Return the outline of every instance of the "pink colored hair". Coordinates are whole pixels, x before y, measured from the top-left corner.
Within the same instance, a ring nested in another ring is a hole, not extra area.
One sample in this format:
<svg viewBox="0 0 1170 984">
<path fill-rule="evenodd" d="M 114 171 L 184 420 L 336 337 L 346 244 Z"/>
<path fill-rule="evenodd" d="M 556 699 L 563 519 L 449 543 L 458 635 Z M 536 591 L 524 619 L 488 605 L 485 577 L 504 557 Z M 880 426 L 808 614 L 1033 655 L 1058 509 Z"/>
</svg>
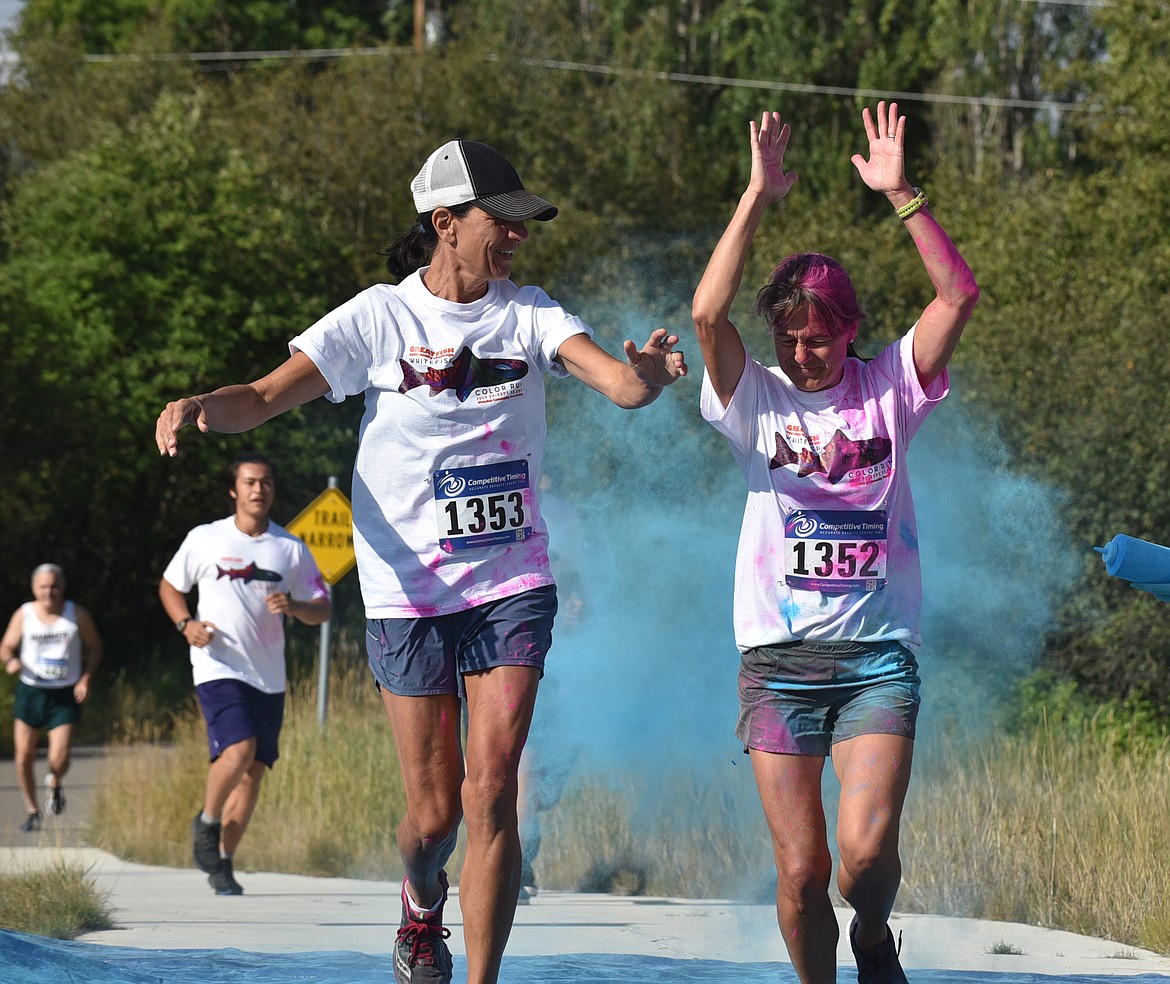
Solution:
<svg viewBox="0 0 1170 984">
<path fill-rule="evenodd" d="M 816 310 L 820 321 L 836 336 L 843 335 L 866 318 L 865 312 L 860 308 L 852 282 L 842 266 L 835 259 L 819 253 L 805 252 L 789 256 L 776 267 L 767 283 L 757 294 L 755 311 L 764 318 L 772 332 L 785 329 L 797 312 L 806 305 Z"/>
</svg>

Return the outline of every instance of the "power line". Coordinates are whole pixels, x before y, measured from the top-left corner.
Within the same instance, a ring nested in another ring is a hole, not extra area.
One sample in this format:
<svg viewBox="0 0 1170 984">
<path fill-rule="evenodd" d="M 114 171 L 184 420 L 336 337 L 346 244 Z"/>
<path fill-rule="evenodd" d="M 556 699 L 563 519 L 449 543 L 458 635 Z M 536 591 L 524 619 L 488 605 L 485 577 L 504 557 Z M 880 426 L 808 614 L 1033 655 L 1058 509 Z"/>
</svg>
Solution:
<svg viewBox="0 0 1170 984">
<path fill-rule="evenodd" d="M 518 63 L 531 67 L 630 78 L 639 78 L 677 83 L 866 98 L 875 98 L 994 108 L 1009 108 L 1056 111 L 1082 111 L 1091 107 L 1082 103 L 989 96 L 967 96 L 955 94 L 880 90 L 864 88 L 681 73 L 545 59 L 525 58 Z M 85 61 L 93 63 L 135 62 L 144 60 L 187 61 L 206 64 L 210 67 L 230 68 L 232 63 L 285 61 L 301 59 L 312 61 L 333 60 L 349 57 L 370 57 L 412 53 L 412 49 L 403 47 L 378 47 L 374 48 L 331 48 L 325 49 L 167 53 L 148 55 L 102 54 L 85 56 Z M 501 56 L 489 55 L 487 61 L 499 61 Z"/>
<path fill-rule="evenodd" d="M 86 54 L 83 60 L 90 63 L 116 63 L 153 61 L 212 63 L 219 62 L 257 62 L 304 59 L 310 61 L 332 60 L 348 57 L 385 56 L 389 54 L 410 54 L 414 51 L 408 47 L 394 47 L 385 46 L 364 48 L 334 48 L 282 50 L 187 52 L 159 53 L 146 55 L 130 54 Z"/>
<path fill-rule="evenodd" d="M 966 96 L 954 94 L 891 91 L 874 89 L 746 79 L 649 70 L 535 59 L 521 59 L 522 64 L 573 71 L 697 84 L 856 97 L 1004 108 L 1042 109 L 1060 111 L 1084 110 L 1090 107 L 1082 103 L 1033 100 L 988 96 Z"/>
</svg>

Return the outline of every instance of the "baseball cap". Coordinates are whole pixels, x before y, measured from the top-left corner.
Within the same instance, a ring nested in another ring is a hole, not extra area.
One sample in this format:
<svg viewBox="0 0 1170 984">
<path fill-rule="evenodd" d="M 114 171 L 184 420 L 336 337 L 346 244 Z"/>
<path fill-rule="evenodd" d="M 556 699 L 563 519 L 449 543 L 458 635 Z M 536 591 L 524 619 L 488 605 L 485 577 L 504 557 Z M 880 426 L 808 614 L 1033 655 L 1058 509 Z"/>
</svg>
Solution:
<svg viewBox="0 0 1170 984">
<path fill-rule="evenodd" d="M 549 221 L 557 215 L 559 209 L 525 189 L 514 167 L 502 154 L 486 144 L 463 139 L 457 139 L 445 143 L 431 154 L 410 185 L 416 209 L 420 215 L 428 214 L 435 209 L 472 202 L 494 217 L 518 221 L 536 220 Z"/>
</svg>

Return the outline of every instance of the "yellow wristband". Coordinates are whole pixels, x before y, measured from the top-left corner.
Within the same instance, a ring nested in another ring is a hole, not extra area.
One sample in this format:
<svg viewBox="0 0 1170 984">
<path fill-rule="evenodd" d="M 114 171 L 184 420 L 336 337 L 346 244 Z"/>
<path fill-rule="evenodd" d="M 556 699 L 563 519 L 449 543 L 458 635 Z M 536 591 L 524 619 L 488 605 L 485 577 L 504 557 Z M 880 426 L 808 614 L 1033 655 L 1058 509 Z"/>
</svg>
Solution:
<svg viewBox="0 0 1170 984">
<path fill-rule="evenodd" d="M 913 187 L 916 195 L 912 200 L 896 210 L 896 214 L 899 219 L 905 220 L 915 214 L 929 204 L 926 193 L 917 187 Z"/>
</svg>

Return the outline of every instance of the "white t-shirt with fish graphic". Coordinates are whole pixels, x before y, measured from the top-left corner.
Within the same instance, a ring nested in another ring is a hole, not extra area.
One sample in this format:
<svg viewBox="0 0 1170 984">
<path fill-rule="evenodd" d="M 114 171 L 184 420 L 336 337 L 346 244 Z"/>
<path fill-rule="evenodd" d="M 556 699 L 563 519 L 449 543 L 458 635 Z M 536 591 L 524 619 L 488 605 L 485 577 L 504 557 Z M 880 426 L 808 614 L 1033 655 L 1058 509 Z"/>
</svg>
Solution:
<svg viewBox="0 0 1170 984">
<path fill-rule="evenodd" d="M 367 618 L 413 618 L 449 614 L 555 582 L 549 568 L 547 533 L 536 498 L 546 433 L 544 374 L 566 375 L 555 356 L 567 337 L 593 331 L 534 286 L 519 287 L 510 281 L 490 281 L 484 298 L 466 304 L 434 297 L 421 280 L 426 267 L 396 285 L 378 284 L 360 293 L 291 341 L 290 350 L 306 353 L 327 380 L 333 403 L 362 392 L 365 401 L 352 487 L 355 550 Z"/>
<path fill-rule="evenodd" d="M 843 379 L 837 386 L 811 393 L 799 390 L 778 367 L 767 367 L 749 357 L 727 408 L 722 406 L 705 373 L 701 396 L 702 415 L 725 437 L 747 481 L 748 493 L 737 556 L 733 610 L 736 643 L 740 650 L 795 641 L 896 641 L 914 650 L 920 645 L 921 584 L 918 539 L 906 458 L 909 443 L 926 416 L 949 392 L 946 372 L 923 391 L 913 364 L 913 329 L 869 362 L 847 358 Z"/>
<path fill-rule="evenodd" d="M 206 648 L 191 647 L 190 654 L 195 685 L 219 679 L 236 679 L 268 694 L 285 691 L 284 617 L 268 612 L 265 596 L 280 590 L 299 601 L 328 597 L 328 589 L 306 544 L 271 520 L 266 531 L 255 538 L 237 528 L 234 516 L 192 528 L 163 573 L 163 578 L 184 595 L 198 587 L 198 604 L 193 617 L 216 625 L 211 641 Z"/>
</svg>

